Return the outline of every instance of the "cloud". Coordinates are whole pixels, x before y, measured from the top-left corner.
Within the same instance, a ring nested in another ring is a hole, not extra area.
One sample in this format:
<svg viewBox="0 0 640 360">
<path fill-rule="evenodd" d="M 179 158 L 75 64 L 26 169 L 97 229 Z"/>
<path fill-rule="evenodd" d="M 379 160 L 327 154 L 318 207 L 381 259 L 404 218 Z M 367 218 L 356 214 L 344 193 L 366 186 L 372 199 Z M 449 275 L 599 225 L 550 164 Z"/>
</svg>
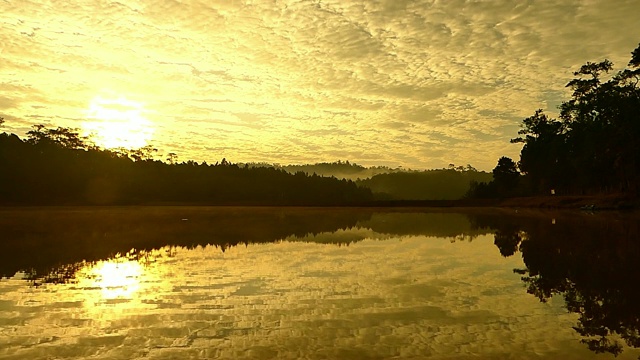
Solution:
<svg viewBox="0 0 640 360">
<path fill-rule="evenodd" d="M 400 165 L 416 168 L 442 167 L 450 163 L 468 163 L 489 170 L 500 155 L 517 156 L 519 148 L 508 144 L 519 121 L 541 107 L 552 113 L 568 93 L 564 86 L 581 63 L 609 58 L 621 68 L 640 40 L 636 34 L 640 24 L 635 0 L 620 0 L 614 6 L 603 0 L 516 3 L 505 0 L 482 2 L 468 0 L 434 1 L 293 0 L 193 1 L 188 0 L 112 1 L 82 0 L 63 6 L 29 0 L 3 3 L 0 36 L 3 71 L 0 75 L 1 116 L 25 119 L 56 114 L 66 119 L 60 126 L 78 126 L 91 99 L 106 92 L 143 102 L 154 112 L 148 118 L 160 129 L 152 143 L 158 147 L 180 144 L 179 148 L 165 149 L 199 161 L 220 157 L 202 150 L 220 132 L 225 134 L 225 156 L 233 161 L 311 162 L 329 161 L 343 154 L 366 154 L 366 158 L 349 159 L 367 165 Z M 430 154 L 426 145 L 441 141 L 446 143 L 448 154 L 436 149 Z M 183 133 L 186 128 L 194 132 L 187 137 Z M 297 146 L 303 140 L 309 146 Z"/>
</svg>

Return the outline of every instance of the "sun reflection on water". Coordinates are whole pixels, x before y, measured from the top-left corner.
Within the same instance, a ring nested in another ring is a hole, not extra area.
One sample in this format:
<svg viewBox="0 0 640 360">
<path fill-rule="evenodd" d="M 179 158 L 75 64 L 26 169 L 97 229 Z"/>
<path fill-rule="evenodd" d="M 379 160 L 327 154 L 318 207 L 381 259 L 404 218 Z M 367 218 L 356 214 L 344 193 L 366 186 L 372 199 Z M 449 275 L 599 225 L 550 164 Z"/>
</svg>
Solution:
<svg viewBox="0 0 640 360">
<path fill-rule="evenodd" d="M 90 270 L 90 277 L 94 279 L 94 286 L 101 288 L 102 295 L 103 299 L 109 300 L 110 299 L 125 298 L 129 299 L 133 297 L 140 288 L 140 278 L 144 271 L 143 267 L 138 261 L 130 260 L 121 261 L 121 260 L 102 261 Z"/>
<path fill-rule="evenodd" d="M 124 255 L 119 254 L 109 259 L 92 263 L 88 263 L 77 273 L 74 288 L 78 290 L 77 294 L 81 297 L 84 308 L 90 313 L 92 318 L 106 321 L 110 321 L 121 318 L 125 313 L 138 311 L 150 307 L 157 295 L 157 291 L 165 291 L 164 286 L 168 286 L 169 281 L 162 281 L 166 278 L 160 274 L 164 272 L 162 265 L 158 264 L 157 259 L 171 254 L 165 249 L 149 252 L 143 251 L 132 250 Z"/>
</svg>

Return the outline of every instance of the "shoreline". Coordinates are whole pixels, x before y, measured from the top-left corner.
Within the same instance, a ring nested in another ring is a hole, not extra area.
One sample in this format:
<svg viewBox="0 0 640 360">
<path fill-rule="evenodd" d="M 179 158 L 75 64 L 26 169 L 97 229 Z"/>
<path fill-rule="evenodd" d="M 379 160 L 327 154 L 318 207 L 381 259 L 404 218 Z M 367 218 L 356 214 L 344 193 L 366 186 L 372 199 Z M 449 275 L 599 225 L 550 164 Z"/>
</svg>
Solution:
<svg viewBox="0 0 640 360">
<path fill-rule="evenodd" d="M 103 207 L 107 208 L 114 207 L 150 207 L 154 206 L 163 207 L 230 207 L 279 208 L 378 208 L 382 209 L 405 208 L 500 208 L 554 209 L 595 210 L 635 210 L 640 209 L 640 197 L 623 194 L 606 194 L 604 195 L 554 195 L 492 199 L 425 200 L 385 200 L 362 203 L 340 204 L 274 204 L 230 203 L 209 204 L 205 203 L 169 202 L 126 204 L 19 204 L 0 203 L 0 208 L 59 207 L 93 207 L 98 208 Z"/>
<path fill-rule="evenodd" d="M 584 210 L 589 211 L 598 210 L 635 210 L 640 209 L 640 198 L 624 194 L 607 194 L 603 195 L 556 195 L 540 196 L 520 197 L 497 199 L 471 199 L 449 200 L 426 200 L 392 201 L 378 202 L 378 205 L 386 205 L 382 207 L 424 207 L 447 208 L 480 208 L 545 209 Z"/>
</svg>

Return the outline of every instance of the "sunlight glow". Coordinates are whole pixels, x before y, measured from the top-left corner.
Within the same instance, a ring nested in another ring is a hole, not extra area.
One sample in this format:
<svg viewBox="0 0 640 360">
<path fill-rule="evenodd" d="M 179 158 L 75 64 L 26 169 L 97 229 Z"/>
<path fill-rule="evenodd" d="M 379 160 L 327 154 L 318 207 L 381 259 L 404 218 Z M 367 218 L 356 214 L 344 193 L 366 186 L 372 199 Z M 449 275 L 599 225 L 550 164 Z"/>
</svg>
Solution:
<svg viewBox="0 0 640 360">
<path fill-rule="evenodd" d="M 172 287 L 172 282 L 168 280 L 175 277 L 166 274 L 171 271 L 171 267 L 162 265 L 158 261 L 169 254 L 167 248 L 162 248 L 157 250 L 147 251 L 140 251 L 133 249 L 124 254 L 118 253 L 109 259 L 95 262 L 87 262 L 76 274 L 77 281 L 71 285 L 81 292 L 74 292 L 81 300 L 89 316 L 98 324 L 106 324 L 122 317 L 129 313 L 136 313 L 148 308 L 155 308 L 159 293 L 169 292 Z"/>
<path fill-rule="evenodd" d="M 144 104 L 129 100 L 124 97 L 112 98 L 104 98 L 98 95 L 90 102 L 86 116 L 87 120 L 83 125 L 84 135 L 89 136 L 91 141 L 97 145 L 104 148 L 111 149 L 120 147 L 130 149 L 139 148 L 145 146 L 151 138 L 154 132 L 154 127 L 152 122 L 144 116 L 150 111 L 145 109 Z"/>
<path fill-rule="evenodd" d="M 102 262 L 92 269 L 92 273 L 95 277 L 95 287 L 101 288 L 103 299 L 130 298 L 139 290 L 140 284 L 140 278 L 143 272 L 142 266 L 139 262 L 130 260 L 124 261 L 115 260 Z"/>
</svg>

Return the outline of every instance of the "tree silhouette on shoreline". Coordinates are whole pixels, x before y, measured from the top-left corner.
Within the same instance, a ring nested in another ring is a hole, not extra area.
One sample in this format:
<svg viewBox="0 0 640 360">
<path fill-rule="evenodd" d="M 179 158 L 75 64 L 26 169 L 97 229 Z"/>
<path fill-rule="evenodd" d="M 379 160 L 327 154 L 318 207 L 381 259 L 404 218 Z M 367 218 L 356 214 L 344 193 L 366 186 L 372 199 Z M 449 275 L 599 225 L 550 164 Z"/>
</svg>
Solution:
<svg viewBox="0 0 640 360">
<path fill-rule="evenodd" d="M 610 76 L 613 65 L 608 59 L 598 63 L 588 62 L 573 74 L 577 76 L 565 86 L 573 91 L 570 99 L 561 103 L 559 119 L 549 118 L 541 109 L 522 121 L 522 128 L 511 142 L 523 144 L 517 168 L 521 174 L 518 187 L 522 190 L 510 195 L 563 194 L 586 194 L 619 192 L 637 196 L 640 189 L 640 44 L 633 52 L 627 68 Z M 475 185 L 469 193 L 468 197 L 488 197 L 505 196 L 494 190 L 491 184 Z"/>
<path fill-rule="evenodd" d="M 129 150 L 124 149 L 108 150 L 87 144 L 79 135 L 77 129 L 61 128 L 50 129 L 42 125 L 36 125 L 27 133 L 28 137 L 25 141 L 14 134 L 0 133 L 0 166 L 4 171 L 0 172 L 0 203 L 9 204 L 70 205 L 91 204 L 172 204 L 243 205 L 349 205 L 367 202 L 372 199 L 371 190 L 356 185 L 353 181 L 300 174 L 293 175 L 279 169 L 241 167 L 224 159 L 215 165 L 190 161 L 177 163 L 174 156 L 166 163 L 154 159 L 157 150 L 151 146 Z"/>
</svg>

